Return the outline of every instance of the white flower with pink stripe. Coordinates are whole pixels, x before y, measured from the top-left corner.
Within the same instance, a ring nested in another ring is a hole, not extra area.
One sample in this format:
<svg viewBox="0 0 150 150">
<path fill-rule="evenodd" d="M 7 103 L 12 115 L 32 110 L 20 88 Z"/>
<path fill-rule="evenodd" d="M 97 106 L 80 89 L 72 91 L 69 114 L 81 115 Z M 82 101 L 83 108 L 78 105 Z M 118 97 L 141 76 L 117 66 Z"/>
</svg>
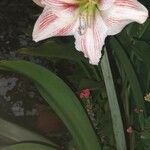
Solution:
<svg viewBox="0 0 150 150">
<path fill-rule="evenodd" d="M 83 52 L 85 57 L 88 57 L 91 64 L 97 65 L 101 57 L 101 52 L 106 36 L 110 35 L 114 35 L 118 33 L 128 24 L 135 21 L 141 24 L 145 22 L 148 16 L 148 12 L 146 8 L 136 0 L 34 0 L 40 6 L 44 7 L 43 13 L 39 17 L 34 27 L 33 34 L 33 40 L 37 42 L 38 41 L 43 40 L 50 37 L 57 36 L 63 36 L 74 35 L 75 39 L 75 45 L 76 49 Z"/>
</svg>

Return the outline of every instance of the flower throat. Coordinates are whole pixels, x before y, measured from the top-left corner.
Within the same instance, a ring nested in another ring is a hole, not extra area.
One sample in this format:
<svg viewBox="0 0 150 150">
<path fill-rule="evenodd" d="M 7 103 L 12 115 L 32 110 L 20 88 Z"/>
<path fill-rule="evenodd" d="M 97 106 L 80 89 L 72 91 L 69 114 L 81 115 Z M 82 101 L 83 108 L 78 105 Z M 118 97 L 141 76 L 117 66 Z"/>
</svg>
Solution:
<svg viewBox="0 0 150 150">
<path fill-rule="evenodd" d="M 79 24 L 78 33 L 81 35 L 85 34 L 88 28 L 90 28 L 93 21 L 95 17 L 95 12 L 98 7 L 97 6 L 98 0 L 81 0 L 79 1 L 80 11 Z"/>
</svg>

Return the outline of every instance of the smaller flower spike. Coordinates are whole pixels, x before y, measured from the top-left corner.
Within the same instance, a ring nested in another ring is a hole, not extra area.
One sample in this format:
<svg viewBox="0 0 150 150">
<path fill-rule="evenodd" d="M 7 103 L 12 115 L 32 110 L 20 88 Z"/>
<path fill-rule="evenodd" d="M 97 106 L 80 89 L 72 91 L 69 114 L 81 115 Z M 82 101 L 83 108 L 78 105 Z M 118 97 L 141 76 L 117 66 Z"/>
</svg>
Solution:
<svg viewBox="0 0 150 150">
<path fill-rule="evenodd" d="M 105 39 L 108 35 L 114 35 L 118 33 L 128 24 L 132 22 L 144 23 L 148 16 L 148 10 L 141 4 L 136 0 L 40 0 L 33 0 L 44 7 L 43 13 L 40 16 L 35 24 L 33 32 L 33 40 L 37 42 L 38 41 L 43 40 L 50 37 L 57 36 L 64 36 L 73 35 L 75 38 L 75 46 L 78 51 L 82 51 L 85 57 L 88 57 L 91 64 L 98 65 L 99 61 L 101 57 L 101 51 L 103 47 Z"/>
</svg>

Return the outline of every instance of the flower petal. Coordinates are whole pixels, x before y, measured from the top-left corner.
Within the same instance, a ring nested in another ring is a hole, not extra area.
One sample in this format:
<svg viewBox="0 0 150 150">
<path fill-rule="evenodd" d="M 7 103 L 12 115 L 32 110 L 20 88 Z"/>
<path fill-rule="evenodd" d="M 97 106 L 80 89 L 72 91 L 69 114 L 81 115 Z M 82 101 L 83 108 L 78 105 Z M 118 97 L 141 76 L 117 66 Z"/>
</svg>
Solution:
<svg viewBox="0 0 150 150">
<path fill-rule="evenodd" d="M 47 6 L 51 8 L 52 12 L 57 16 L 60 17 L 67 16 L 71 17 L 70 16 L 74 17 L 73 14 L 74 16 L 74 11 L 76 10 L 78 6 L 77 1 L 73 0 L 42 0 L 42 4 Z"/>
<path fill-rule="evenodd" d="M 34 2 L 41 7 L 45 7 L 44 6 L 41 2 L 41 0 L 33 0 L 33 2 Z"/>
<path fill-rule="evenodd" d="M 104 42 L 106 35 L 106 31 L 107 29 L 98 11 L 96 14 L 96 16 L 94 22 L 90 27 L 88 27 L 85 33 L 86 34 L 80 35 L 80 34 L 76 32 L 75 36 L 74 34 L 76 40 L 75 43 L 76 49 L 83 52 L 85 57 L 88 57 L 90 61 L 89 62 L 94 65 L 98 65 L 99 62 L 101 57 L 101 51 L 104 44 Z"/>
<path fill-rule="evenodd" d="M 79 3 L 75 0 L 42 0 L 42 4 L 43 3 L 46 5 L 54 5 L 52 6 L 56 5 L 60 5 L 69 4 L 74 4 Z"/>
<path fill-rule="evenodd" d="M 113 4 L 115 0 L 100 0 L 99 5 L 100 6 L 98 6 L 100 10 L 105 10 L 110 8 Z"/>
<path fill-rule="evenodd" d="M 107 35 L 113 35 L 119 33 L 127 24 L 135 21 L 136 22 L 140 23 L 144 23 L 146 20 L 148 16 L 148 12 L 146 8 L 141 4 L 138 1 L 134 0 L 115 0 L 114 4 L 110 9 L 102 11 L 101 12 L 102 17 L 105 23 L 108 27 Z"/>
<path fill-rule="evenodd" d="M 51 9 L 49 7 L 45 7 L 43 12 L 38 19 L 34 27 L 33 34 L 33 40 L 36 41 L 44 40 L 45 39 L 54 36 L 61 36 L 72 35 L 77 27 L 77 25 L 76 18 L 71 18 L 73 17 L 67 18 L 60 18 L 56 16 L 56 15 L 52 13 Z"/>
</svg>

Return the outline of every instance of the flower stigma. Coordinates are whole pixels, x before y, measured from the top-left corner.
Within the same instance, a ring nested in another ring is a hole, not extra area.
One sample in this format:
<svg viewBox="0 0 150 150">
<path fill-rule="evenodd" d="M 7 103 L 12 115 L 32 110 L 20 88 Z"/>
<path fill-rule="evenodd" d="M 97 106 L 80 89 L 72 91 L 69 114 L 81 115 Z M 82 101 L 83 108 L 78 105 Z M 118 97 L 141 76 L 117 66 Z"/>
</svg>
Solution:
<svg viewBox="0 0 150 150">
<path fill-rule="evenodd" d="M 80 10 L 79 15 L 79 24 L 78 31 L 79 35 L 81 35 L 85 34 L 88 28 L 90 28 L 95 16 L 95 12 L 97 8 L 98 10 L 97 3 L 98 5 L 98 0 L 79 0 L 79 7 L 80 5 L 79 12 Z"/>
</svg>

